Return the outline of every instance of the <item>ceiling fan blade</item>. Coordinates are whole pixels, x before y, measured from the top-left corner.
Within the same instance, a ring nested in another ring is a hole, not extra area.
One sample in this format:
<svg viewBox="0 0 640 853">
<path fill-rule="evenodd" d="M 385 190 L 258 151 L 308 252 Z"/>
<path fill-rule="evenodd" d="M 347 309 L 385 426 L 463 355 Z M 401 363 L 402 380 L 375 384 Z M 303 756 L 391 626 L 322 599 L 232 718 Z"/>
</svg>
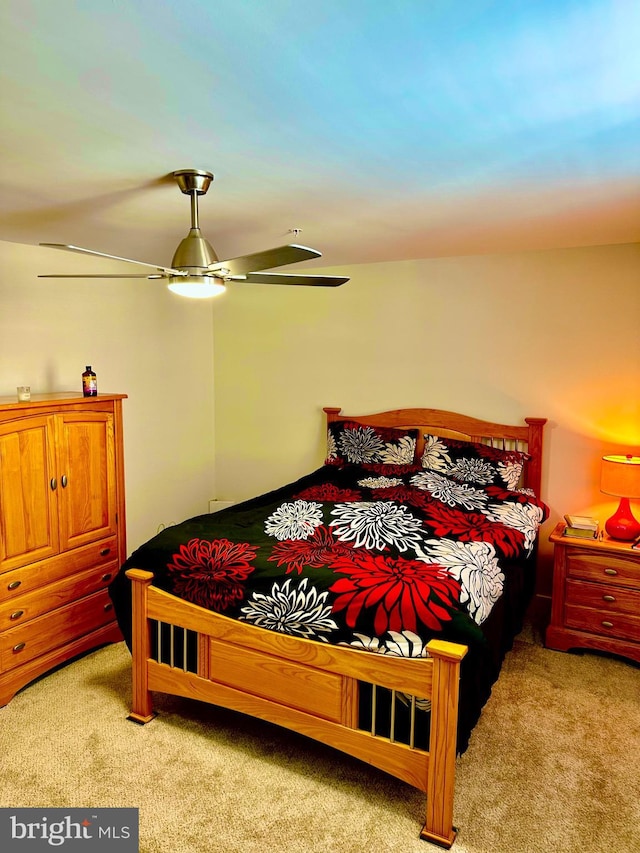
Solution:
<svg viewBox="0 0 640 853">
<path fill-rule="evenodd" d="M 148 263 L 113 255 L 68 244 L 46 243 L 39 243 L 40 246 L 91 255 L 124 262 L 132 263 L 154 269 L 158 271 L 174 275 L 187 275 L 184 271 Z"/>
<path fill-rule="evenodd" d="M 305 286 L 336 287 L 348 282 L 349 278 L 345 277 L 316 275 L 303 275 L 259 272 L 257 273 L 247 273 L 244 277 L 237 279 L 248 283 Z"/>
<path fill-rule="evenodd" d="M 215 270 L 223 269 L 228 270 L 227 276 L 241 275 L 265 269 L 270 269 L 315 258 L 321 257 L 321 253 L 316 250 L 296 244 L 290 244 L 271 249 L 238 257 L 233 259 L 220 261 L 210 265 L 209 270 Z"/>
<path fill-rule="evenodd" d="M 167 279 L 173 277 L 167 274 L 152 274 L 148 275 L 144 274 L 88 274 L 84 275 L 76 274 L 39 274 L 38 278 L 62 278 L 67 279 L 71 278 L 88 279 L 92 278 L 99 279 L 131 279 L 135 278 L 152 279 Z"/>
</svg>

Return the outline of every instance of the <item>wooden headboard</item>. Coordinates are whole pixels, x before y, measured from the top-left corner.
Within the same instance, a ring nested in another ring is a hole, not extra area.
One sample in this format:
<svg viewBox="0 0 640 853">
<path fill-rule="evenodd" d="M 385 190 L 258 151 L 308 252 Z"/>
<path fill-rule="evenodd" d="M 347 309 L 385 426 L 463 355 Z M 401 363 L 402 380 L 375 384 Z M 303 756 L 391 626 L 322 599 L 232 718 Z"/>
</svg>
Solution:
<svg viewBox="0 0 640 853">
<path fill-rule="evenodd" d="M 425 408 L 414 408 L 400 409 L 366 415 L 343 415 L 340 408 L 325 407 L 327 424 L 339 421 L 349 421 L 371 426 L 418 429 L 419 433 L 415 459 L 421 459 L 424 443 L 423 434 L 427 433 L 457 439 L 482 443 L 508 450 L 525 451 L 529 456 L 523 471 L 523 485 L 533 490 L 537 496 L 541 495 L 543 431 L 547 418 L 526 417 L 524 425 L 507 425 L 488 421 L 449 411 Z"/>
</svg>

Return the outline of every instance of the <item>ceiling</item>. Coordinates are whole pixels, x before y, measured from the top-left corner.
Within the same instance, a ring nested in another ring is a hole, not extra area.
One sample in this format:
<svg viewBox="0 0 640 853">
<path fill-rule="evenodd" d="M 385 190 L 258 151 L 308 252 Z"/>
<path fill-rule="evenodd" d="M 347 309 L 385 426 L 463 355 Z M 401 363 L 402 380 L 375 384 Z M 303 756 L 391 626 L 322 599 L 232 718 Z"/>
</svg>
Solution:
<svg viewBox="0 0 640 853">
<path fill-rule="evenodd" d="M 397 0 L 375 4 L 369 0 L 2 0 L 0 7 L 1 106 L 0 239 L 19 243 L 62 242 L 165 265 L 189 227 L 189 203 L 169 174 L 184 167 L 211 170 L 216 179 L 200 205 L 201 228 L 222 259 L 295 241 L 321 250 L 323 258 L 304 267 L 639 241 L 640 237 L 640 4 L 635 0 Z"/>
</svg>

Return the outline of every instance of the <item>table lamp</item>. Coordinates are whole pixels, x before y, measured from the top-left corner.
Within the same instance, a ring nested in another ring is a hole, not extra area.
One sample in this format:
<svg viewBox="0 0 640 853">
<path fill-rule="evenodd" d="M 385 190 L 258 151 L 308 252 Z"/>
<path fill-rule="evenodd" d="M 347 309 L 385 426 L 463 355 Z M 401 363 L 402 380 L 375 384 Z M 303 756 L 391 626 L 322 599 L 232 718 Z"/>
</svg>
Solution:
<svg viewBox="0 0 640 853">
<path fill-rule="evenodd" d="M 602 457 L 601 478 L 601 491 L 606 494 L 612 495 L 620 498 L 619 506 L 615 513 L 606 521 L 605 529 L 610 538 L 626 541 L 635 540 L 640 534 L 640 523 L 636 520 L 631 511 L 629 500 L 640 498 L 640 456 L 629 455 L 612 455 Z"/>
</svg>

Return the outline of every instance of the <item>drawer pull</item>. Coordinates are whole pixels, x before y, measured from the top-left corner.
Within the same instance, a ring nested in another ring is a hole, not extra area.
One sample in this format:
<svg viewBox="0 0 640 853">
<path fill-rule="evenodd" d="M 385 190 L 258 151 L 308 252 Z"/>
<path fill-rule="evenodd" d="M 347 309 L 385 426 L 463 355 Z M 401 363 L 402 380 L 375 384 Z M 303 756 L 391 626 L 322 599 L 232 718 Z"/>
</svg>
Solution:
<svg viewBox="0 0 640 853">
<path fill-rule="evenodd" d="M 24 615 L 24 610 L 18 610 L 11 613 L 10 618 L 10 619 L 15 621 Z"/>
<path fill-rule="evenodd" d="M 610 576 L 615 576 L 618 574 L 617 570 L 616 570 L 612 568 L 604 568 L 604 573 Z"/>
<path fill-rule="evenodd" d="M 603 627 L 608 628 L 612 628 L 614 627 L 612 622 L 604 620 L 601 623 Z"/>
<path fill-rule="evenodd" d="M 8 584 L 8 590 L 14 590 L 18 588 L 21 584 L 21 580 L 16 580 Z"/>
<path fill-rule="evenodd" d="M 607 602 L 614 602 L 616 601 L 615 596 L 608 594 L 606 594 L 602 596 L 603 600 Z"/>
<path fill-rule="evenodd" d="M 107 548 L 103 548 L 100 552 L 100 556 L 107 556 L 110 552 L 111 549 L 108 546 Z"/>
<path fill-rule="evenodd" d="M 21 651 L 25 648 L 26 644 L 25 642 L 20 642 L 13 647 L 13 652 L 16 653 Z"/>
<path fill-rule="evenodd" d="M 107 573 L 102 576 L 102 580 L 103 582 L 107 582 L 111 580 L 112 575 L 111 573 Z"/>
<path fill-rule="evenodd" d="M 106 612 L 110 611 L 113 607 L 113 605 L 112 603 L 108 603 L 104 605 L 104 611 Z"/>
</svg>

